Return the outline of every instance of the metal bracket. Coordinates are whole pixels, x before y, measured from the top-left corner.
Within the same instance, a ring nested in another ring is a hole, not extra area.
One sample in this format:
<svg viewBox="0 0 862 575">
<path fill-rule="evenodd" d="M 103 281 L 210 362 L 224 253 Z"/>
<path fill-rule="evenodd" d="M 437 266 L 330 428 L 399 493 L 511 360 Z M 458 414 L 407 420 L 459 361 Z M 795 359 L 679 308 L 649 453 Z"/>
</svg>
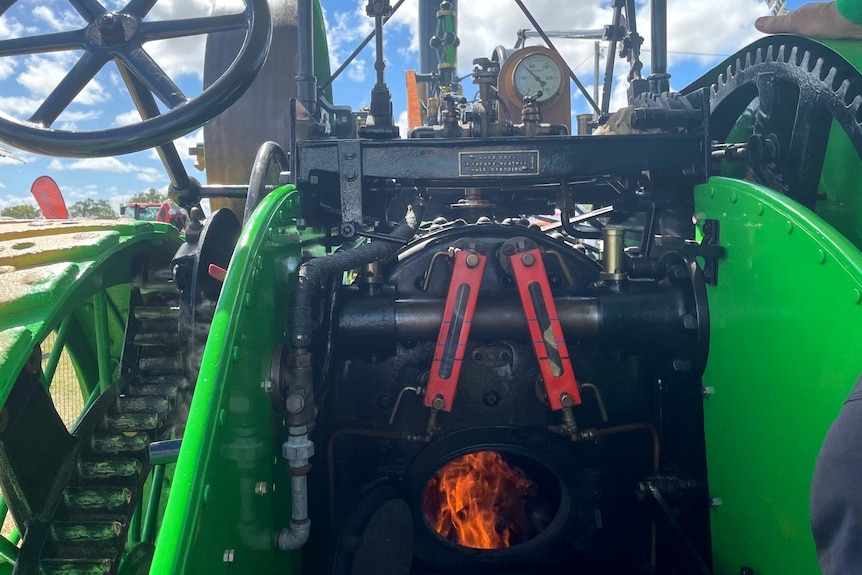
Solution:
<svg viewBox="0 0 862 575">
<path fill-rule="evenodd" d="M 362 199 L 362 165 L 360 144 L 358 140 L 344 140 L 338 142 L 338 156 L 340 180 L 342 222 L 363 222 Z"/>
<path fill-rule="evenodd" d="M 712 219 L 705 219 L 702 225 L 702 233 L 703 237 L 700 245 L 701 253 L 696 254 L 704 259 L 704 268 L 703 272 L 705 284 L 713 285 L 717 285 L 718 281 L 718 260 L 726 254 L 725 248 L 719 245 L 719 241 L 720 221 Z"/>
</svg>

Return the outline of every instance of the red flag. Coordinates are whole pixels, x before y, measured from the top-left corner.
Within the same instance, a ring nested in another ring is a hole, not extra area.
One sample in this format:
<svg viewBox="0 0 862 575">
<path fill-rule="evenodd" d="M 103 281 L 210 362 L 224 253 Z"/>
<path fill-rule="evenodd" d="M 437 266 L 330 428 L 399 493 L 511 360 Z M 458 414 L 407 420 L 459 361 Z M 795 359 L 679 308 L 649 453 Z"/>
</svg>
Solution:
<svg viewBox="0 0 862 575">
<path fill-rule="evenodd" d="M 68 212 L 63 198 L 58 185 L 50 176 L 40 176 L 34 182 L 31 187 L 31 192 L 40 208 L 43 215 L 46 219 L 68 219 Z"/>
</svg>

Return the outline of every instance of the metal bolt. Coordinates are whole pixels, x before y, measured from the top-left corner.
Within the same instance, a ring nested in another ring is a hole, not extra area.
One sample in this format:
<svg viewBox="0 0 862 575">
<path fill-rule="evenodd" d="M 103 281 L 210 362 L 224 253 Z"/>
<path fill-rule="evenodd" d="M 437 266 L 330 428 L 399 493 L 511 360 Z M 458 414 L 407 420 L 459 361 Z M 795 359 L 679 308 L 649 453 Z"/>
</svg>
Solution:
<svg viewBox="0 0 862 575">
<path fill-rule="evenodd" d="M 524 266 L 528 267 L 532 266 L 535 262 L 535 258 L 533 254 L 529 253 L 526 253 L 521 256 L 521 260 Z"/>
<path fill-rule="evenodd" d="M 273 385 L 272 379 L 268 379 L 263 382 L 262 381 L 262 386 L 263 390 L 267 393 L 270 393 L 272 389 Z"/>
<path fill-rule="evenodd" d="M 235 559 L 235 550 L 233 549 L 228 549 L 224 551 L 223 558 L 223 562 L 228 563 L 233 563 Z"/>
<path fill-rule="evenodd" d="M 710 509 L 716 509 L 722 505 L 723 505 L 723 502 L 721 498 L 715 497 L 710 497 L 709 500 L 709 505 Z"/>
<path fill-rule="evenodd" d="M 440 410 L 444 409 L 445 405 L 445 401 L 442 395 L 437 394 L 434 398 L 432 402 L 432 408 L 436 410 Z"/>
<path fill-rule="evenodd" d="M 260 495 L 262 496 L 266 494 L 268 490 L 268 483 L 266 482 L 259 482 L 255 484 L 255 494 Z"/>
<path fill-rule="evenodd" d="M 570 394 L 563 392 L 565 393 L 561 393 L 560 398 L 561 405 L 565 408 L 569 408 L 573 406 L 574 402 Z"/>
<path fill-rule="evenodd" d="M 479 257 L 475 254 L 470 253 L 466 257 L 465 262 L 468 268 L 475 268 L 479 263 Z"/>
<path fill-rule="evenodd" d="M 711 386 L 703 386 L 702 389 L 702 397 L 707 398 L 715 393 L 715 388 Z"/>
<path fill-rule="evenodd" d="M 305 399 L 300 395 L 295 393 L 288 395 L 285 401 L 285 407 L 289 413 L 294 414 L 300 413 L 304 409 L 305 405 Z"/>
<path fill-rule="evenodd" d="M 483 393 L 483 403 L 489 407 L 493 407 L 499 404 L 500 400 L 500 394 L 493 390 Z"/>
<path fill-rule="evenodd" d="M 112 12 L 107 12 L 97 17 L 97 24 L 100 28 L 105 29 L 110 29 L 114 27 L 117 21 L 116 14 Z"/>
<path fill-rule="evenodd" d="M 358 175 L 358 174 L 355 168 L 351 167 L 347 167 L 344 172 L 344 174 L 345 178 L 349 181 L 353 181 L 357 179 Z"/>
</svg>

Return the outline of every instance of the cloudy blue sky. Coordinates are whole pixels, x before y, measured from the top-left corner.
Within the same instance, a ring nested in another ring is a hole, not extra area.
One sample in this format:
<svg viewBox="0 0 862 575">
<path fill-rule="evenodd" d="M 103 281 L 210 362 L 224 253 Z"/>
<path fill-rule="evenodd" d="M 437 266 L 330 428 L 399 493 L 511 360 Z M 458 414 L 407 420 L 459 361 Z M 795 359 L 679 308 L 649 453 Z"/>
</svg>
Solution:
<svg viewBox="0 0 862 575">
<path fill-rule="evenodd" d="M 32 201 L 29 190 L 34 178 L 50 174 L 59 184 L 68 204 L 84 198 L 105 198 L 117 207 L 130 195 L 148 188 L 166 189 L 168 180 L 155 152 L 147 151 L 123 156 L 93 159 L 51 158 L 8 148 L 19 159 L 0 158 L 0 207 Z M 681 88 L 704 71 L 759 36 L 751 22 L 768 11 L 764 0 L 669 0 L 669 63 L 673 88 Z M 77 60 L 75 51 L 0 58 L 0 113 L 26 120 Z M 490 56 L 496 45 L 514 45 L 517 30 L 531 27 L 514 2 L 507 0 L 461 0 L 459 8 L 460 75 L 468 74 L 473 57 Z M 138 116 L 113 64 L 109 64 L 54 123 L 56 130 L 98 130 L 129 123 Z M 25 37 L 37 34 L 82 28 L 86 23 L 67 0 L 18 0 L 0 19 L 0 39 Z M 395 115 L 405 124 L 404 70 L 416 68 L 418 39 L 416 0 L 407 0 L 391 21 L 386 31 L 387 81 L 393 91 Z M 200 92 L 203 64 L 204 36 L 146 44 L 147 51 L 189 97 Z M 600 28 L 611 21 L 609 0 L 524 0 L 543 27 L 552 30 Z M 338 66 L 373 26 L 365 14 L 366 0 L 322 0 L 328 31 L 331 65 Z M 370 46 L 334 85 L 336 103 L 357 107 L 368 104 L 374 77 L 374 54 Z M 593 42 L 557 40 L 557 46 L 590 91 L 593 83 Z M 149 18 L 168 19 L 209 15 L 215 0 L 157 0 Z M 200 130 L 176 141 L 190 174 L 205 182 L 205 174 L 196 171 L 186 151 L 203 137 Z M 649 34 L 649 3 L 639 2 L 638 28 L 645 37 Z M 588 112 L 586 103 L 573 86 L 572 114 Z M 624 104 L 624 84 L 618 81 L 611 108 Z M 127 0 L 101 0 L 107 9 L 121 9 Z M 643 60 L 649 65 L 649 40 L 647 36 Z M 625 78 L 626 68 L 618 65 L 618 78 Z M 791 9 L 802 2 L 790 0 Z M 473 86 L 466 80 L 465 91 Z"/>
</svg>

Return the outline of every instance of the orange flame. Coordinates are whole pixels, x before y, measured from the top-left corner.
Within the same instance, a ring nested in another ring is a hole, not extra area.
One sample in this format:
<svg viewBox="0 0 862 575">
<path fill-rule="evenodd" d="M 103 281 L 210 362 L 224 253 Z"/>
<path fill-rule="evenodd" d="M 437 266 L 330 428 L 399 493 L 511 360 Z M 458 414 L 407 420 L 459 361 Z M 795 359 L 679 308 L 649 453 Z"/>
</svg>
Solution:
<svg viewBox="0 0 862 575">
<path fill-rule="evenodd" d="M 506 548 L 518 543 L 526 521 L 524 501 L 527 491 L 535 486 L 519 468 L 510 466 L 497 451 L 482 451 L 468 454 L 452 461 L 441 467 L 427 483 L 423 496 L 423 512 L 430 525 L 445 538 L 467 547 L 482 549 L 495 549 Z"/>
</svg>

